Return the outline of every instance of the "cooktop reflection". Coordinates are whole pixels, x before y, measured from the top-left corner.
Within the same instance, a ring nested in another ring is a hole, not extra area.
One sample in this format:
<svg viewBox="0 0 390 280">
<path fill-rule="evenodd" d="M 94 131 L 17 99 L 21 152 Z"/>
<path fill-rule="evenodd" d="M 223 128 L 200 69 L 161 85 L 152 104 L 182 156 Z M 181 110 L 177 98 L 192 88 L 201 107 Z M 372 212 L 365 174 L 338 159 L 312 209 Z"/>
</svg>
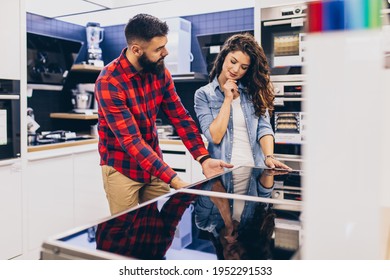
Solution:
<svg viewBox="0 0 390 280">
<path fill-rule="evenodd" d="M 289 186 L 301 181 L 299 173 L 248 167 L 239 167 L 210 180 L 206 180 L 182 190 L 174 192 L 158 198 L 149 203 L 80 229 L 69 232 L 46 241 L 42 246 L 41 259 L 120 259 L 124 258 L 137 259 L 191 259 L 195 260 L 220 259 L 288 259 L 295 258 L 301 245 L 300 198 L 294 197 L 284 198 L 280 195 L 274 199 L 275 187 L 284 192 L 286 187 L 300 188 L 296 186 Z"/>
</svg>

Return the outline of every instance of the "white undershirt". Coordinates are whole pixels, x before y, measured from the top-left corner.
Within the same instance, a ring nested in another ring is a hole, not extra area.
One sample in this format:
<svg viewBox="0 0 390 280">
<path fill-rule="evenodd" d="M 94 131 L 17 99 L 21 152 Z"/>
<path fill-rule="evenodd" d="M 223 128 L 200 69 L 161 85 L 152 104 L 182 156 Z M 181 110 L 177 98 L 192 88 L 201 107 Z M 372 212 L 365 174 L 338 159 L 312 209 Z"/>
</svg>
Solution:
<svg viewBox="0 0 390 280">
<path fill-rule="evenodd" d="M 250 144 L 244 115 L 241 106 L 240 101 L 240 97 L 238 97 L 232 101 L 233 128 L 233 139 L 232 154 L 231 163 L 236 166 L 241 165 L 254 165 L 254 161 Z"/>
<path fill-rule="evenodd" d="M 248 190 L 248 184 L 250 179 L 251 173 L 251 169 L 247 170 L 246 169 L 242 170 L 236 170 L 233 174 L 233 178 L 234 194 L 247 194 Z M 245 201 L 244 200 L 234 199 L 233 202 L 233 208 L 232 219 L 237 221 L 240 222 L 242 214 L 244 210 L 245 205 Z"/>
</svg>

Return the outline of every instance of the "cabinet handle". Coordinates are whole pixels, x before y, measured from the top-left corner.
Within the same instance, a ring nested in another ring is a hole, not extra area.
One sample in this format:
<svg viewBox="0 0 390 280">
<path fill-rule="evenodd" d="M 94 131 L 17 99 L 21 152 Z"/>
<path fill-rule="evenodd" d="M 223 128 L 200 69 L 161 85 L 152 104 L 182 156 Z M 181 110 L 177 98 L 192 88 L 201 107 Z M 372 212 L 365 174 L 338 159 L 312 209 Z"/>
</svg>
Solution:
<svg viewBox="0 0 390 280">
<path fill-rule="evenodd" d="M 20 96 L 15 94 L 9 95 L 1 95 L 0 93 L 0 99 L 5 100 L 19 100 L 20 98 Z"/>
<path fill-rule="evenodd" d="M 175 168 L 171 168 L 176 172 L 178 172 L 185 173 L 186 171 L 186 169 Z"/>
<path fill-rule="evenodd" d="M 184 151 L 176 151 L 166 150 L 162 150 L 162 153 L 165 154 L 173 154 L 184 155 L 187 153 Z"/>
</svg>

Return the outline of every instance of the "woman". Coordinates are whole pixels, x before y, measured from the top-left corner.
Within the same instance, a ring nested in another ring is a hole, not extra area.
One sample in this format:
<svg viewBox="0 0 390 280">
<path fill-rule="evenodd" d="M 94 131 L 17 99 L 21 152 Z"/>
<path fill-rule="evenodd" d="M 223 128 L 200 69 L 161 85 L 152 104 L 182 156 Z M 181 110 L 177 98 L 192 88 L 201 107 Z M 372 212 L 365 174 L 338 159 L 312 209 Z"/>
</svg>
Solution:
<svg viewBox="0 0 390 280">
<path fill-rule="evenodd" d="M 217 57 L 210 74 L 210 83 L 198 89 L 195 94 L 195 110 L 203 133 L 209 141 L 208 148 L 211 157 L 221 159 L 234 165 L 243 165 L 266 166 L 272 168 L 281 168 L 290 169 L 289 167 L 276 159 L 273 154 L 274 144 L 274 134 L 269 120 L 273 110 L 273 102 L 274 98 L 272 85 L 270 81 L 268 64 L 264 52 L 251 34 L 235 34 L 228 38 Z"/>
</svg>

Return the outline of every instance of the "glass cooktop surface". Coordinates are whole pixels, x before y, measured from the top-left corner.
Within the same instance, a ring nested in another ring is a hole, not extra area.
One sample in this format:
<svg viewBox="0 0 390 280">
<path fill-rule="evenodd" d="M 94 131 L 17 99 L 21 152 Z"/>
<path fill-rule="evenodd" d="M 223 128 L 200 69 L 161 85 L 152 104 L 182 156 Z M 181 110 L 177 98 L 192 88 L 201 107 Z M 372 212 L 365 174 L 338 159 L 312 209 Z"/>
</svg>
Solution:
<svg viewBox="0 0 390 280">
<path fill-rule="evenodd" d="M 88 226 L 58 236 L 47 241 L 43 244 L 41 253 L 42 259 L 118 259 L 122 258 L 141 259 L 191 259 L 195 260 L 218 259 L 291 259 L 297 256 L 301 245 L 302 231 L 300 216 L 301 197 L 300 192 L 300 173 L 249 167 L 238 167 L 212 179 L 203 181 L 188 188 L 173 192 L 138 207 Z M 291 191 L 296 194 L 290 196 Z"/>
</svg>

